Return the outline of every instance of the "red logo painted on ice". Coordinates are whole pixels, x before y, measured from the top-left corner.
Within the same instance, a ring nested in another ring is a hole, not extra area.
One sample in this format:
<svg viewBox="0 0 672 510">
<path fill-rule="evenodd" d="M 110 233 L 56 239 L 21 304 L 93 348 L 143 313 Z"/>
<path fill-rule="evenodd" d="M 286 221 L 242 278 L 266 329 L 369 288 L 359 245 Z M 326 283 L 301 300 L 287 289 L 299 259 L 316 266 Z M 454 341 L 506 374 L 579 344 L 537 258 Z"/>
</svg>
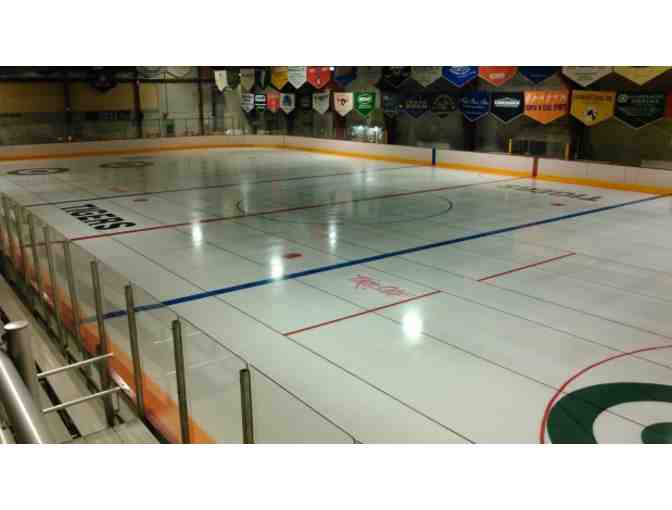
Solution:
<svg viewBox="0 0 672 510">
<path fill-rule="evenodd" d="M 413 297 L 414 295 L 405 290 L 395 286 L 386 286 L 382 284 L 377 280 L 368 276 L 363 275 L 359 275 L 349 280 L 355 283 L 355 289 L 371 289 L 388 296 Z"/>
</svg>

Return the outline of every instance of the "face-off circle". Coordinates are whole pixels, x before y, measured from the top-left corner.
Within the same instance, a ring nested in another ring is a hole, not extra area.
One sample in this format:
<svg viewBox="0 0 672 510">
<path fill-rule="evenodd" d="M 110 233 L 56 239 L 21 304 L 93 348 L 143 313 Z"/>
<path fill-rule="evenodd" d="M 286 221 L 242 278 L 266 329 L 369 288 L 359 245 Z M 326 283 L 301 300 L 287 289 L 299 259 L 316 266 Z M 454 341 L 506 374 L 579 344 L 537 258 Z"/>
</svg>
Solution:
<svg viewBox="0 0 672 510">
<path fill-rule="evenodd" d="M 55 167 L 51 168 L 39 168 L 21 169 L 8 172 L 9 175 L 32 176 L 40 176 L 68 172 L 70 168 L 64 168 Z"/>
<path fill-rule="evenodd" d="M 154 162 L 148 161 L 132 161 L 120 161 L 116 162 L 106 163 L 99 165 L 102 168 L 121 169 L 142 168 L 152 166 L 154 165 Z"/>
</svg>

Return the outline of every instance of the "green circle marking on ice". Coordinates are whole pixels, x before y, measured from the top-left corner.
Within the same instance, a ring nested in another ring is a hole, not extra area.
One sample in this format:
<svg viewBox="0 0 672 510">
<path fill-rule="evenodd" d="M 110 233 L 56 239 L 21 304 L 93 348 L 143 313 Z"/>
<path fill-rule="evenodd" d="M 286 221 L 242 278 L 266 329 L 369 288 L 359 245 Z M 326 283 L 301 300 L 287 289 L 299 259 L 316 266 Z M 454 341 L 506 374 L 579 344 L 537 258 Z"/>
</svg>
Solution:
<svg viewBox="0 0 672 510">
<path fill-rule="evenodd" d="M 567 394 L 554 405 L 549 415 L 547 426 L 548 434 L 553 444 L 582 444 L 597 443 L 593 430 L 594 422 L 601 413 L 616 405 L 634 402 L 659 402 L 672 403 L 672 386 L 656 384 L 638 383 L 608 383 L 586 387 Z M 672 443 L 672 423 L 658 423 L 647 426 L 642 432 L 642 442 L 647 443 Z"/>
</svg>

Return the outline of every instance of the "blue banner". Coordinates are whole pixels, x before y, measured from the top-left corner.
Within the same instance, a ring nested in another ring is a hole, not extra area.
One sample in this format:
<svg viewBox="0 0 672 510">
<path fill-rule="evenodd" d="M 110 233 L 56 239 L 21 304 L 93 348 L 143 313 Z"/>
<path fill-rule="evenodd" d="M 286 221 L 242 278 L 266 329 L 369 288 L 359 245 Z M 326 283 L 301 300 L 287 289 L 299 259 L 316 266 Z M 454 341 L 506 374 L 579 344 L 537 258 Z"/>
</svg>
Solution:
<svg viewBox="0 0 672 510">
<path fill-rule="evenodd" d="M 466 119 L 473 122 L 486 115 L 490 112 L 490 94 L 485 91 L 469 91 L 464 93 L 460 99 L 460 109 Z"/>
<path fill-rule="evenodd" d="M 559 66 L 518 66 L 518 72 L 531 82 L 535 84 L 541 83 L 556 73 L 560 68 Z"/>
<path fill-rule="evenodd" d="M 442 74 L 444 78 L 457 87 L 462 87 L 467 83 L 475 79 L 478 75 L 478 66 L 444 66 L 442 70 Z"/>
<path fill-rule="evenodd" d="M 339 66 L 335 68 L 333 75 L 333 80 L 344 88 L 346 86 L 356 79 L 357 73 L 357 68 L 353 66 Z"/>
<path fill-rule="evenodd" d="M 427 112 L 430 108 L 429 97 L 424 95 L 416 94 L 417 95 L 408 96 L 404 98 L 403 106 L 403 110 L 407 113 L 414 118 L 419 118 Z"/>
</svg>

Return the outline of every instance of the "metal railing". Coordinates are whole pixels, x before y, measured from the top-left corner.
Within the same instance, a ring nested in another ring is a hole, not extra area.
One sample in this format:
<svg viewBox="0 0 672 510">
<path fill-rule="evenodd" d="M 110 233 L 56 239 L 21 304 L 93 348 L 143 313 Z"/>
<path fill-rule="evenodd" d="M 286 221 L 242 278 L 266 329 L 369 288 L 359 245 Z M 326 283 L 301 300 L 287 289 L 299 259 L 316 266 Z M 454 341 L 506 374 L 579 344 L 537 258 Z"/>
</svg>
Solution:
<svg viewBox="0 0 672 510">
<path fill-rule="evenodd" d="M 166 440 L 175 443 L 221 442 L 238 443 L 266 442 L 357 443 L 356 438 L 244 357 L 228 348 L 226 338 L 213 338 L 144 290 L 45 223 L 43 219 L 3 194 L 0 198 L 0 245 L 5 273 L 51 334 L 70 365 L 35 375 L 37 380 L 68 370 L 82 370 L 93 386 L 92 394 L 42 411 L 50 412 L 93 399 L 103 400 L 109 424 L 113 424 L 114 414 L 110 401 L 114 393 L 125 398 L 143 421 Z"/>
</svg>

